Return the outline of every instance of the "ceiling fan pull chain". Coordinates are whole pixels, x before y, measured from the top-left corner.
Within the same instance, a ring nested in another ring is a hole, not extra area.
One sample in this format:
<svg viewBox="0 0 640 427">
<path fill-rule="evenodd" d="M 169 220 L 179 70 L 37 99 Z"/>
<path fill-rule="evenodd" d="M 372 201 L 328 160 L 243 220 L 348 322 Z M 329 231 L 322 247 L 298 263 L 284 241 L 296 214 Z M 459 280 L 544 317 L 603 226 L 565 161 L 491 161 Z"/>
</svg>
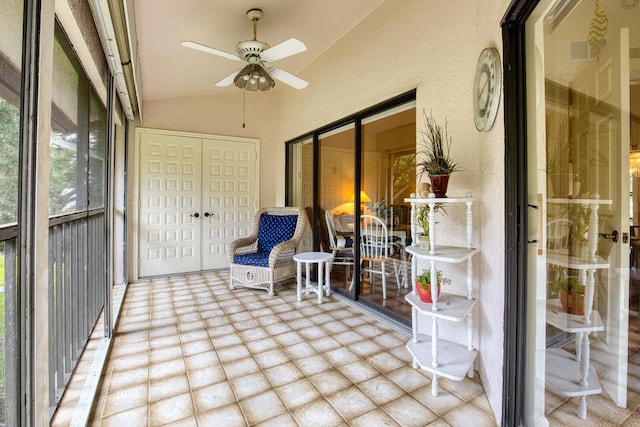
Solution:
<svg viewBox="0 0 640 427">
<path fill-rule="evenodd" d="M 245 128 L 245 121 L 246 103 L 246 89 L 243 88 L 243 120 L 242 127 Z"/>
</svg>

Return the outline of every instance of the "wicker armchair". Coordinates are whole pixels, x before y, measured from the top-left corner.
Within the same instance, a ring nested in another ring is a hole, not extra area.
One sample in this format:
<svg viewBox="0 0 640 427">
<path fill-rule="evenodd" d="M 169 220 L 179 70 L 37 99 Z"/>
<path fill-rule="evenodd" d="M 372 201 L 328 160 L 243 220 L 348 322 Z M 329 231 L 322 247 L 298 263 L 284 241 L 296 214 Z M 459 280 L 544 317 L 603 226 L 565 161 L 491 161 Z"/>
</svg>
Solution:
<svg viewBox="0 0 640 427">
<path fill-rule="evenodd" d="M 306 225 L 306 217 L 303 209 L 296 207 L 273 207 L 259 210 L 255 215 L 251 235 L 231 242 L 227 252 L 230 265 L 230 281 L 229 288 L 234 289 L 238 286 L 267 290 L 270 296 L 274 296 L 274 283 L 289 278 L 296 277 L 296 267 L 293 257 L 296 253 Z"/>
</svg>

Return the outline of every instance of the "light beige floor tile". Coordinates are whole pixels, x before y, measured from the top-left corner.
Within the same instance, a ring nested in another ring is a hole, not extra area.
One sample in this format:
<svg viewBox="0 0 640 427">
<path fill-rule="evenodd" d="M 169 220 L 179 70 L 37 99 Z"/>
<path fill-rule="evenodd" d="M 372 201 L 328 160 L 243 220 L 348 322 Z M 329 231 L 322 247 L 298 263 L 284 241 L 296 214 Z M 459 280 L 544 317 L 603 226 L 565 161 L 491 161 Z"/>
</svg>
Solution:
<svg viewBox="0 0 640 427">
<path fill-rule="evenodd" d="M 354 362 L 346 365 L 339 366 L 338 369 L 348 378 L 355 384 L 359 384 L 360 383 L 371 379 L 376 377 L 381 374 L 377 369 L 373 368 L 370 364 L 362 360 L 358 360 Z"/>
<path fill-rule="evenodd" d="M 185 361 L 181 358 L 179 359 L 174 359 L 164 362 L 158 363 L 154 363 L 150 364 L 149 375 L 151 380 L 156 380 L 173 376 L 177 374 L 186 373 Z"/>
<path fill-rule="evenodd" d="M 357 342 L 355 342 L 349 345 L 349 348 L 360 357 L 365 357 L 373 355 L 384 351 L 380 346 L 373 342 L 368 339 Z"/>
<path fill-rule="evenodd" d="M 274 349 L 278 348 L 279 346 L 272 337 L 267 337 L 267 338 L 255 340 L 254 341 L 246 342 L 246 345 L 252 354 L 255 354 Z"/>
<path fill-rule="evenodd" d="M 254 327 L 246 330 L 238 329 L 240 331 L 240 335 L 245 343 L 247 343 L 259 340 L 263 340 L 267 338 L 270 338 L 266 331 L 258 325 Z"/>
<path fill-rule="evenodd" d="M 340 347 L 336 349 L 328 351 L 323 353 L 324 357 L 336 366 L 340 366 L 352 363 L 361 359 L 346 347 Z"/>
<path fill-rule="evenodd" d="M 321 393 L 326 396 L 348 388 L 352 385 L 351 381 L 335 368 L 309 377 L 309 379 L 319 391 Z"/>
<path fill-rule="evenodd" d="M 180 337 L 177 330 L 171 335 L 167 335 L 152 337 L 150 340 L 149 348 L 152 350 L 161 349 L 173 346 L 180 346 Z"/>
<path fill-rule="evenodd" d="M 282 346 L 286 347 L 303 342 L 304 340 L 297 332 L 293 331 L 289 331 L 278 335 L 273 338 Z"/>
<path fill-rule="evenodd" d="M 213 409 L 204 413 L 198 413 L 196 416 L 200 426 L 214 426 L 237 427 L 246 427 L 247 423 L 237 403 L 234 403 L 229 405 Z"/>
<path fill-rule="evenodd" d="M 149 402 L 154 402 L 160 400 L 180 394 L 189 392 L 189 383 L 186 374 L 150 381 L 149 386 Z"/>
<path fill-rule="evenodd" d="M 287 410 L 277 394 L 274 390 L 270 390 L 263 393 L 250 397 L 239 402 L 243 412 L 245 415 L 249 424 L 252 425 L 262 422 L 287 412 Z"/>
<path fill-rule="evenodd" d="M 319 399 L 295 409 L 292 411 L 294 417 L 300 426 L 311 427 L 328 427 L 339 426 L 344 423 L 343 419 L 325 399 Z"/>
<path fill-rule="evenodd" d="M 365 339 L 362 336 L 355 332 L 351 330 L 347 330 L 337 334 L 333 335 L 334 338 L 342 344 L 346 346 L 351 345 L 355 343 L 361 342 Z"/>
<path fill-rule="evenodd" d="M 180 335 L 183 345 L 191 344 L 195 342 L 204 341 L 210 341 L 210 337 L 203 323 L 198 329 L 189 330 L 191 331 L 187 332 L 182 329 Z"/>
<path fill-rule="evenodd" d="M 276 366 L 282 365 L 290 362 L 291 360 L 287 354 L 279 348 L 277 349 L 271 350 L 257 354 L 254 357 L 256 361 L 262 369 L 267 369 Z"/>
<path fill-rule="evenodd" d="M 173 345 L 173 346 L 154 348 L 149 351 L 149 362 L 156 364 L 183 357 L 183 353 L 181 345 Z"/>
<path fill-rule="evenodd" d="M 241 400 L 246 398 L 266 391 L 272 387 L 265 375 L 261 372 L 256 372 L 251 374 L 232 379 L 230 380 L 231 386 L 235 395 L 238 400 Z"/>
<path fill-rule="evenodd" d="M 372 379 L 361 383 L 358 387 L 362 390 L 375 402 L 379 405 L 383 405 L 400 397 L 405 393 L 390 380 L 382 375 L 380 375 Z"/>
<path fill-rule="evenodd" d="M 223 348 L 235 346 L 239 345 L 243 343 L 241 336 L 229 325 L 230 332 L 231 333 L 219 336 L 215 336 L 211 338 L 213 344 L 216 350 L 220 351 Z"/>
<path fill-rule="evenodd" d="M 411 396 L 403 395 L 402 397 L 390 402 L 383 406 L 383 409 L 399 424 L 404 427 L 414 427 L 423 426 L 437 419 L 437 415 L 430 410 Z M 470 426 L 475 424 L 465 424 Z"/>
<path fill-rule="evenodd" d="M 394 427 L 399 426 L 391 417 L 382 410 L 378 408 L 363 415 L 355 419 L 350 421 L 349 424 L 354 427 L 366 427 L 377 426 Z"/>
<path fill-rule="evenodd" d="M 249 357 L 250 353 L 246 346 L 241 344 L 231 346 L 222 348 L 217 350 L 218 356 L 223 363 L 243 359 Z M 214 342 L 215 345 L 215 339 Z"/>
<path fill-rule="evenodd" d="M 402 389 L 409 393 L 414 391 L 429 384 L 432 381 L 416 369 L 414 369 L 410 366 L 403 365 L 399 368 L 386 374 L 386 376 Z"/>
<path fill-rule="evenodd" d="M 446 378 L 439 377 L 439 386 L 446 389 L 459 397 L 465 401 L 469 401 L 483 392 L 482 385 L 466 377 L 463 381 L 453 381 Z"/>
<path fill-rule="evenodd" d="M 295 421 L 292 415 L 288 413 L 283 414 L 257 424 L 256 423 L 256 427 L 298 427 L 298 425 Z"/>
<path fill-rule="evenodd" d="M 380 371 L 384 373 L 390 372 L 395 370 L 405 365 L 405 363 L 395 357 L 391 354 L 386 352 L 382 352 L 377 354 L 366 357 L 366 360 L 373 366 Z"/>
<path fill-rule="evenodd" d="M 308 377 L 328 370 L 333 368 L 333 365 L 328 362 L 323 356 L 319 355 L 313 356 L 301 359 L 294 359 L 294 362 L 304 375 Z"/>
<path fill-rule="evenodd" d="M 213 351 L 213 345 L 208 337 L 205 339 L 199 340 L 186 343 L 181 346 L 185 356 L 188 356 L 201 353 Z"/>
<path fill-rule="evenodd" d="M 288 363 L 272 367 L 263 371 L 273 386 L 276 387 L 293 382 L 299 380 L 305 376 L 296 366 L 293 362 L 288 362 Z"/>
<path fill-rule="evenodd" d="M 193 392 L 193 402 L 195 406 L 196 413 L 199 414 L 206 413 L 212 409 L 222 407 L 230 404 L 236 401 L 234 394 L 228 382 L 222 382 L 204 387 Z"/>
<path fill-rule="evenodd" d="M 376 408 L 377 406 L 374 402 L 355 386 L 351 386 L 351 387 L 328 396 L 327 399 L 336 410 L 344 419 L 348 420 L 356 418 Z"/>
<path fill-rule="evenodd" d="M 315 340 L 322 338 L 327 337 L 327 333 L 321 328 L 312 323 L 312 325 L 308 327 L 302 327 L 296 328 L 298 332 L 307 342 Z"/>
<path fill-rule="evenodd" d="M 429 408 L 432 411 L 438 415 L 441 416 L 460 406 L 464 405 L 464 401 L 452 393 L 445 389 L 440 389 L 438 395 L 433 397 L 431 385 L 429 385 L 418 389 L 413 392 L 412 396 Z"/>
<path fill-rule="evenodd" d="M 188 374 L 190 388 L 194 390 L 227 380 L 227 377 L 221 365 L 216 365 L 195 370 L 191 370 Z"/>
<path fill-rule="evenodd" d="M 442 417 L 446 422 L 453 426 L 468 426 L 466 425 L 477 427 L 495 427 L 496 423 L 495 420 L 488 416 L 471 404 L 465 404 L 454 409 Z"/>
<path fill-rule="evenodd" d="M 251 357 L 246 357 L 246 358 L 224 362 L 223 366 L 227 375 L 227 377 L 231 379 L 243 376 L 259 371 L 260 369 L 258 365 L 255 360 Z"/>
<path fill-rule="evenodd" d="M 185 357 L 185 362 L 188 370 L 190 371 L 221 364 L 216 351 L 209 351 L 205 352 Z"/>
<path fill-rule="evenodd" d="M 310 343 L 317 351 L 321 352 L 325 352 L 339 348 L 342 346 L 340 343 L 330 336 L 327 336 L 322 338 L 316 339 L 310 342 Z"/>
<path fill-rule="evenodd" d="M 148 384 L 140 384 L 130 387 L 121 389 L 118 391 L 107 395 L 103 411 L 103 416 L 107 416 L 132 409 L 143 405 L 147 405 L 148 399 Z"/>
<path fill-rule="evenodd" d="M 277 387 L 276 390 L 282 401 L 289 410 L 291 410 L 295 408 L 308 403 L 321 397 L 320 393 L 318 391 L 309 380 L 305 379 L 300 380 Z"/>
<path fill-rule="evenodd" d="M 319 353 L 309 344 L 305 342 L 301 342 L 299 343 L 285 347 L 284 351 L 294 360 L 300 359 L 312 356 Z"/>
<path fill-rule="evenodd" d="M 198 423 L 195 414 L 194 416 L 190 416 L 176 421 L 173 421 L 167 424 L 164 425 L 167 427 L 198 427 Z"/>
<path fill-rule="evenodd" d="M 98 422 L 101 427 L 112 427 L 135 426 L 144 426 L 148 425 L 148 407 L 145 405 L 139 407 L 117 413 L 103 418 Z"/>
<path fill-rule="evenodd" d="M 470 402 L 471 403 L 483 412 L 488 415 L 492 417 L 493 417 L 493 412 L 491 408 L 490 404 L 485 393 L 481 393 L 481 394 L 472 399 Z"/>
</svg>

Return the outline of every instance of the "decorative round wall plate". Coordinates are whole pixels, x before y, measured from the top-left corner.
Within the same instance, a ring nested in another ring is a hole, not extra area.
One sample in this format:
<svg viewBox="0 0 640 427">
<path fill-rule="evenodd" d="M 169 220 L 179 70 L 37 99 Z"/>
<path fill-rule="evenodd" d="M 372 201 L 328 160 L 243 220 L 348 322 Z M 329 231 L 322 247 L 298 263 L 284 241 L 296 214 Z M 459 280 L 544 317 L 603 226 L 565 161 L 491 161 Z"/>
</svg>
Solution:
<svg viewBox="0 0 640 427">
<path fill-rule="evenodd" d="M 485 48 L 481 53 L 478 60 L 474 82 L 473 94 L 474 112 L 474 120 L 476 128 L 480 131 L 488 131 L 492 126 L 495 120 L 499 105 L 502 82 L 502 74 L 499 53 L 495 48 Z"/>
</svg>

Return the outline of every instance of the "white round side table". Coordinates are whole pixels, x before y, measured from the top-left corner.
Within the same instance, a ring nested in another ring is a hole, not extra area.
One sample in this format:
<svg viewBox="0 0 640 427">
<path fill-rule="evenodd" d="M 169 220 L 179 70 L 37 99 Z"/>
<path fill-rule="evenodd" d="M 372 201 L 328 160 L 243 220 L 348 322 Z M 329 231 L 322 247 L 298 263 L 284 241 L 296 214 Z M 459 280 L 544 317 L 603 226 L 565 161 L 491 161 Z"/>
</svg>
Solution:
<svg viewBox="0 0 640 427">
<path fill-rule="evenodd" d="M 326 296 L 330 297 L 330 270 L 329 266 L 333 257 L 331 253 L 319 252 L 307 252 L 294 255 L 293 259 L 297 264 L 297 301 L 301 301 L 302 285 L 302 264 L 306 264 L 306 272 L 305 293 L 316 293 L 318 296 L 318 304 L 322 303 L 323 297 L 323 288 L 326 288 Z M 318 279 L 317 283 L 311 281 L 311 264 L 318 264 Z M 325 282 L 323 285 L 323 277 Z"/>
</svg>

